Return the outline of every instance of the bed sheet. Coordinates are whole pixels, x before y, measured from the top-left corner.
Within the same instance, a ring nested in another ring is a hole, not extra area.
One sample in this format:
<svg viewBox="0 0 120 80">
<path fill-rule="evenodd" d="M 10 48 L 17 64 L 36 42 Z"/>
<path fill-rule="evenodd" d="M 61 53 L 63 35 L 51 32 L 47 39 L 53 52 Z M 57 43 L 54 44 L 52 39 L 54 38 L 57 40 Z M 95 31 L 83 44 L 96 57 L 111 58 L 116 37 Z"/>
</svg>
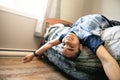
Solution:
<svg viewBox="0 0 120 80">
<path fill-rule="evenodd" d="M 62 44 L 58 45 L 48 50 L 44 53 L 44 57 L 45 55 L 49 60 L 51 62 L 54 64 L 63 71 L 67 74 L 77 79 L 78 80 L 97 80 L 95 79 L 100 80 L 107 80 L 107 78 L 103 70 L 103 68 L 100 61 L 99 60 L 96 55 L 93 54 L 91 50 L 86 47 L 84 47 L 84 48 L 77 59 L 74 61 L 69 60 L 65 58 L 61 55 L 61 45 Z M 111 54 L 118 62 L 120 65 L 120 26 L 115 26 L 104 30 L 101 35 L 102 40 L 106 41 L 105 42 L 105 46 L 107 49 Z M 51 40 L 57 37 L 63 33 L 64 33 L 64 30 L 68 30 L 70 28 L 67 26 L 62 26 L 64 25 L 58 26 L 59 25 L 54 25 L 53 27 L 49 29 L 47 33 L 44 35 L 47 35 L 47 40 Z M 58 30 L 56 29 L 61 28 Z"/>
</svg>

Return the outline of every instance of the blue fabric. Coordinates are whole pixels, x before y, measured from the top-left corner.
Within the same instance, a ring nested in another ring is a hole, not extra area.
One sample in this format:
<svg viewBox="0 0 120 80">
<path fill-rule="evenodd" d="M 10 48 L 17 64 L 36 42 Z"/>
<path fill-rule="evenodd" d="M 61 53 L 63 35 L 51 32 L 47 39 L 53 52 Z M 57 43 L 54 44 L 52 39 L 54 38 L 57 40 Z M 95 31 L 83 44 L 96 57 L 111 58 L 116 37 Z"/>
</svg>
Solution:
<svg viewBox="0 0 120 80">
<path fill-rule="evenodd" d="M 79 18 L 72 26 L 67 33 L 73 32 L 72 33 L 76 34 L 83 45 L 88 47 L 94 52 L 92 53 L 96 53 L 97 48 L 102 44 L 105 43 L 101 40 L 100 36 L 102 31 L 107 28 L 109 27 L 113 27 L 112 26 L 108 19 L 102 15 L 98 14 L 92 14 L 94 15 L 89 15 Z M 63 34 L 63 36 L 62 34 L 59 40 L 60 40 L 61 43 L 62 41 L 62 40 L 65 36 L 67 34 Z"/>
<path fill-rule="evenodd" d="M 102 15 L 98 14 L 93 14 L 95 15 L 89 15 L 79 18 L 72 26 L 72 28 L 70 28 L 69 32 L 73 32 L 81 39 L 85 38 L 86 37 L 94 34 L 95 35 L 99 35 L 100 37 L 101 31 L 102 31 L 106 28 L 111 27 L 111 25 L 108 19 L 106 18 Z"/>
<path fill-rule="evenodd" d="M 104 41 L 102 40 L 101 40 L 100 36 L 92 35 L 90 36 L 89 36 L 85 38 L 81 39 L 81 43 L 82 42 L 84 46 L 86 46 L 92 50 L 95 55 L 96 53 L 97 48 L 101 45 L 104 45 Z"/>
<path fill-rule="evenodd" d="M 59 38 L 59 40 L 62 44 L 62 40 L 66 35 L 66 34 L 62 34 Z"/>
</svg>

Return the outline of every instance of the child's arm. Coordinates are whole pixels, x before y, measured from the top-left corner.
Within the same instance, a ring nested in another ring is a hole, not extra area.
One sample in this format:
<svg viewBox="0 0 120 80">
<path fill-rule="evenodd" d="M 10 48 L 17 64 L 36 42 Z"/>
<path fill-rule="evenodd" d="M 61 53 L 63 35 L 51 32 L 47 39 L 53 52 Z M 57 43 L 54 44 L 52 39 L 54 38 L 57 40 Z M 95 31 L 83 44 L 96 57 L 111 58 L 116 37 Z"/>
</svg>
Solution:
<svg viewBox="0 0 120 80">
<path fill-rule="evenodd" d="M 39 56 L 45 51 L 50 48 L 56 45 L 60 44 L 60 43 L 59 39 L 56 39 L 52 40 L 47 42 L 47 43 L 37 50 L 36 51 L 36 52 L 38 55 Z"/>
<path fill-rule="evenodd" d="M 117 62 L 116 61 L 105 48 L 102 44 L 101 46 L 99 46 L 96 52 L 96 54 L 100 60 L 103 66 L 105 72 L 109 79 L 110 80 L 120 80 L 120 68 Z"/>
<path fill-rule="evenodd" d="M 93 35 L 92 35 L 84 39 L 83 40 L 84 44 L 92 50 L 94 54 L 96 54 L 100 60 L 103 66 L 105 72 L 107 76 L 110 80 L 120 80 L 120 68 L 117 62 L 116 61 L 105 48 L 103 45 L 104 43 L 99 36 Z"/>
<path fill-rule="evenodd" d="M 60 43 L 59 39 L 55 39 L 53 40 L 52 40 L 48 42 L 41 47 L 37 50 L 36 51 L 35 53 L 39 56 L 41 56 L 42 53 L 48 49 L 56 45 L 60 44 Z M 31 61 L 33 59 L 34 55 L 33 53 L 26 55 L 23 60 L 24 63 Z"/>
</svg>

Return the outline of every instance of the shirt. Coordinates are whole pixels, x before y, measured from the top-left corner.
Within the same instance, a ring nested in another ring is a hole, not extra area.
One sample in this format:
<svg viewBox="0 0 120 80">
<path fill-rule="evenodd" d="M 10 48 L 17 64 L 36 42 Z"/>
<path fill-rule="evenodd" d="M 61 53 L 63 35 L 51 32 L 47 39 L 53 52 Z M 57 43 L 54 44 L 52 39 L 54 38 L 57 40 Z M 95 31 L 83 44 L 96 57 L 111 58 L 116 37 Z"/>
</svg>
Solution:
<svg viewBox="0 0 120 80">
<path fill-rule="evenodd" d="M 72 26 L 67 33 L 73 32 L 71 33 L 73 33 L 77 36 L 78 36 L 79 39 L 83 45 L 88 47 L 94 52 L 92 53 L 96 53 L 96 51 L 99 46 L 104 44 L 104 41 L 101 40 L 100 35 L 103 30 L 107 28 L 112 26 L 107 18 L 102 15 L 98 14 L 92 14 L 94 15 L 90 15 L 84 16 L 78 19 Z M 60 36 L 60 37 L 59 39 L 61 43 L 62 41 L 62 40 L 65 36 L 67 34 L 64 34 Z"/>
</svg>

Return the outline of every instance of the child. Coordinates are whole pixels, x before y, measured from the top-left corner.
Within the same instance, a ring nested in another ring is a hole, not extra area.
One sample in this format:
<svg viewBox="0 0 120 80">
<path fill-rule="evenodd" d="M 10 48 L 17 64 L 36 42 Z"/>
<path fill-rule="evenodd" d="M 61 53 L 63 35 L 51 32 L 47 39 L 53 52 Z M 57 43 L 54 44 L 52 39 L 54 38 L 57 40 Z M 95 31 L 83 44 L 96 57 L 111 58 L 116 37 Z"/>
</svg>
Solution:
<svg viewBox="0 0 120 80">
<path fill-rule="evenodd" d="M 100 37 L 101 31 L 105 29 L 105 28 L 112 27 L 112 25 L 107 18 L 106 19 L 103 15 L 97 14 L 93 14 L 95 15 L 88 15 L 83 17 L 79 19 L 78 20 L 78 21 L 74 23 L 67 33 L 63 34 L 58 38 L 47 42 L 47 43 L 37 50 L 36 50 L 34 54 L 30 54 L 26 55 L 24 59 L 24 63 L 28 62 L 32 60 L 34 56 L 39 56 L 45 51 L 50 48 L 59 44 L 62 43 L 62 52 L 63 56 L 67 57 L 65 58 L 71 58 L 69 59 L 77 57 L 78 53 L 82 50 L 83 46 L 86 46 L 92 50 L 94 54 L 96 54 L 100 60 L 103 66 L 104 70 L 106 74 L 110 80 L 120 80 L 120 75 L 119 77 L 120 71 L 120 69 L 118 63 L 116 61 L 105 48 L 103 45 L 104 44 L 104 40 L 103 42 Z"/>
</svg>

